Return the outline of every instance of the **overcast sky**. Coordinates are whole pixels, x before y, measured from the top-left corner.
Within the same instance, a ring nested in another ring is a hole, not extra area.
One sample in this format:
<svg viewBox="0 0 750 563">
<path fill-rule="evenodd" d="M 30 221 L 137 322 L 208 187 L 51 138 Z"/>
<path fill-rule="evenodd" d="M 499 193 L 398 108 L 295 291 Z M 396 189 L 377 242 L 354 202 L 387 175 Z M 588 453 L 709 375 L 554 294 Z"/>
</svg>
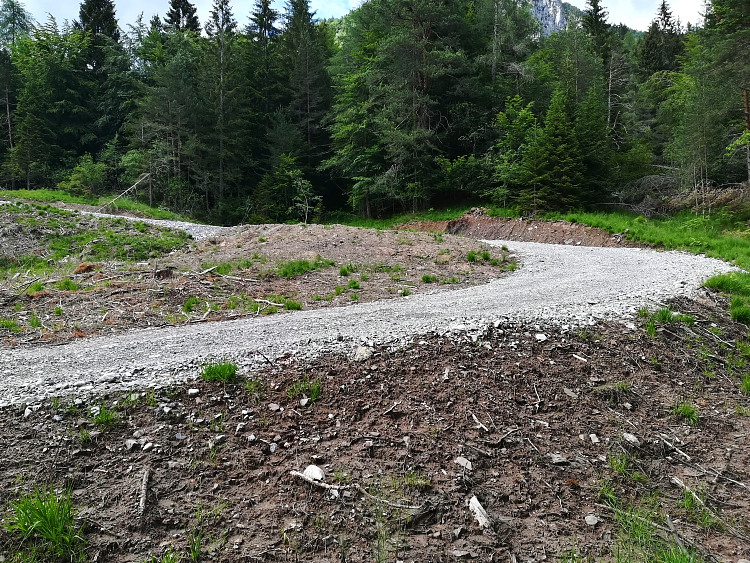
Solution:
<svg viewBox="0 0 750 563">
<path fill-rule="evenodd" d="M 656 14 L 661 0 L 604 0 L 602 3 L 609 13 L 609 23 L 624 23 L 634 29 L 645 30 Z M 168 0 L 115 0 L 118 20 L 122 28 L 127 29 L 127 24 L 134 22 L 138 15 L 143 12 L 146 23 L 155 12 L 163 17 L 169 4 Z M 26 0 L 23 4 L 37 21 L 44 22 L 49 12 L 59 21 L 77 19 L 80 2 L 73 0 Z M 671 0 L 670 4 L 673 15 L 679 18 L 683 25 L 689 23 L 698 24 L 702 22 L 701 14 L 704 10 L 704 0 Z M 320 18 L 340 16 L 359 5 L 362 0 L 311 0 L 312 7 Z M 251 0 L 234 0 L 233 7 L 235 17 L 243 27 L 248 21 L 249 14 L 255 2 Z M 202 24 L 207 20 L 212 0 L 198 0 L 194 2 L 197 7 Z M 571 3 L 583 9 L 586 5 L 586 0 L 571 0 Z M 275 0 L 276 8 L 282 8 L 284 0 Z"/>
</svg>

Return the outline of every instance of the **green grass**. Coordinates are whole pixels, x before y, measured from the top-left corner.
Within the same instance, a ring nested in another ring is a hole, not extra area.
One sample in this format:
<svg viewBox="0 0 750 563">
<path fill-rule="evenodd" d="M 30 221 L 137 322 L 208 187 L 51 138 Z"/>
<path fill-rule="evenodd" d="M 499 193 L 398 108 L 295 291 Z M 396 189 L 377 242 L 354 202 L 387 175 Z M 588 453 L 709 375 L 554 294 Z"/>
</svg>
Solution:
<svg viewBox="0 0 750 563">
<path fill-rule="evenodd" d="M 699 418 L 698 410 L 691 404 L 686 402 L 680 402 L 673 409 L 673 414 L 678 420 L 683 421 L 690 425 L 694 426 L 698 424 Z"/>
<path fill-rule="evenodd" d="M 318 256 L 314 261 L 306 260 L 296 260 L 278 263 L 277 274 L 282 277 L 289 278 L 300 276 L 312 271 L 335 265 L 335 261 L 323 259 Z"/>
<path fill-rule="evenodd" d="M 36 293 L 37 293 L 44 290 L 44 284 L 40 281 L 35 281 L 26 289 L 26 293 L 29 295 Z"/>
<path fill-rule="evenodd" d="M 100 428 L 108 428 L 114 425 L 117 421 L 117 416 L 114 410 L 108 409 L 104 404 L 100 404 L 96 412 L 96 413 L 90 421 L 96 426 Z"/>
<path fill-rule="evenodd" d="M 191 296 L 186 299 L 183 305 L 182 309 L 184 313 L 189 314 L 193 312 L 200 302 L 199 298 L 195 296 Z"/>
<path fill-rule="evenodd" d="M 741 381 L 740 386 L 740 390 L 743 394 L 748 395 L 750 395 L 750 374 L 744 374 Z"/>
<path fill-rule="evenodd" d="M 26 199 L 34 201 L 53 202 L 60 202 L 72 204 L 80 204 L 96 206 L 103 206 L 113 200 L 118 194 L 104 195 L 97 198 L 74 195 L 62 190 L 38 189 L 34 190 L 0 190 L 0 198 L 11 198 Z M 121 197 L 113 206 L 113 210 L 126 210 L 151 218 L 184 221 L 193 221 L 191 219 L 164 209 L 150 207 L 143 203 Z"/>
<path fill-rule="evenodd" d="M 439 278 L 436 276 L 428 274 L 426 274 L 422 276 L 422 282 L 427 283 L 434 283 L 439 281 Z"/>
<path fill-rule="evenodd" d="M 322 396 L 323 386 L 320 380 L 311 381 L 306 375 L 305 377 L 291 385 L 287 390 L 287 394 L 290 399 L 297 399 L 303 396 L 307 397 L 311 402 L 315 402 Z"/>
<path fill-rule="evenodd" d="M 220 362 L 218 363 L 210 363 L 203 366 L 200 376 L 205 381 L 218 381 L 224 383 L 236 383 L 238 379 L 237 373 L 239 368 L 236 364 L 229 362 Z"/>
<path fill-rule="evenodd" d="M 76 291 L 80 289 L 80 286 L 70 278 L 65 278 L 60 280 L 54 284 L 55 288 L 62 291 Z"/>
<path fill-rule="evenodd" d="M 84 541 L 80 527 L 75 524 L 76 512 L 73 507 L 69 490 L 59 496 L 51 489 L 37 489 L 10 503 L 11 514 L 7 517 L 5 525 L 12 534 L 19 536 L 22 546 L 36 550 L 43 555 L 38 561 L 62 560 L 67 561 L 81 561 L 83 554 Z"/>
<path fill-rule="evenodd" d="M 324 222 L 324 224 L 342 224 L 356 227 L 377 229 L 381 230 L 386 229 L 391 229 L 396 226 L 412 222 L 425 221 L 439 221 L 455 219 L 469 212 L 472 206 L 461 206 L 437 210 L 431 209 L 423 212 L 408 214 L 402 214 L 396 215 L 386 218 L 368 219 L 360 217 L 350 213 L 339 212 L 329 215 Z"/>
<path fill-rule="evenodd" d="M 4 318 L 0 317 L 0 329 L 4 329 L 14 333 L 17 333 L 21 331 L 21 328 L 16 320 Z"/>
</svg>

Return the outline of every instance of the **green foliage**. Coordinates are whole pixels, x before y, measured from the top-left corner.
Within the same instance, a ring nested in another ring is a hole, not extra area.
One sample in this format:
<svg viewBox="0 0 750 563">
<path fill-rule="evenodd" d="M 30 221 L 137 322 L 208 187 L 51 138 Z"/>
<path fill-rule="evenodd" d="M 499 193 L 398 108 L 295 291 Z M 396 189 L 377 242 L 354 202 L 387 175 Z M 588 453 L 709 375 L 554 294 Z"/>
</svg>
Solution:
<svg viewBox="0 0 750 563">
<path fill-rule="evenodd" d="M 80 288 L 79 284 L 75 282 L 69 278 L 64 278 L 55 283 L 54 286 L 57 289 L 63 291 L 78 291 Z"/>
<path fill-rule="evenodd" d="M 4 329 L 9 331 L 13 333 L 17 333 L 21 331 L 21 328 L 16 320 L 4 318 L 0 317 L 0 329 Z"/>
<path fill-rule="evenodd" d="M 698 411 L 692 404 L 685 402 L 680 402 L 673 409 L 673 414 L 678 420 L 683 421 L 693 426 L 697 425 L 699 421 L 699 416 Z"/>
<path fill-rule="evenodd" d="M 220 362 L 216 363 L 208 363 L 203 366 L 201 372 L 201 378 L 205 381 L 217 381 L 230 384 L 232 383 L 236 383 L 238 379 L 238 367 L 236 364 L 229 362 Z"/>
<path fill-rule="evenodd" d="M 82 156 L 78 163 L 74 168 L 67 180 L 60 182 L 60 187 L 67 191 L 74 193 L 92 194 L 100 192 L 104 188 L 107 177 L 107 169 L 104 163 L 95 163 L 89 153 Z"/>
<path fill-rule="evenodd" d="M 182 309 L 184 313 L 188 314 L 193 313 L 195 309 L 200 303 L 200 298 L 195 296 L 191 296 L 186 299 L 183 305 Z"/>
<path fill-rule="evenodd" d="M 117 415 L 113 410 L 109 409 L 102 403 L 93 409 L 95 414 L 90 421 L 96 426 L 100 428 L 107 428 L 113 426 L 117 421 Z"/>
<path fill-rule="evenodd" d="M 10 504 L 11 512 L 6 521 L 7 528 L 13 535 L 20 535 L 22 544 L 39 549 L 42 554 L 46 554 L 51 558 L 76 562 L 82 556 L 85 543 L 81 528 L 75 524 L 76 511 L 73 507 L 69 490 L 58 496 L 52 489 L 36 489 L 32 492 L 25 494 Z"/>
<path fill-rule="evenodd" d="M 287 394 L 290 399 L 297 399 L 303 397 L 307 397 L 312 402 L 316 402 L 322 396 L 323 386 L 322 382 L 318 379 L 311 381 L 306 375 L 305 377 L 291 385 L 287 390 Z"/>
<path fill-rule="evenodd" d="M 427 283 L 434 283 L 439 281 L 439 278 L 436 276 L 428 274 L 426 274 L 422 276 L 422 282 Z"/>
<path fill-rule="evenodd" d="M 289 278 L 300 276 L 312 271 L 326 267 L 334 266 L 336 262 L 318 257 L 314 261 L 304 260 L 294 260 L 280 263 L 277 268 L 278 275 L 282 277 Z"/>
</svg>

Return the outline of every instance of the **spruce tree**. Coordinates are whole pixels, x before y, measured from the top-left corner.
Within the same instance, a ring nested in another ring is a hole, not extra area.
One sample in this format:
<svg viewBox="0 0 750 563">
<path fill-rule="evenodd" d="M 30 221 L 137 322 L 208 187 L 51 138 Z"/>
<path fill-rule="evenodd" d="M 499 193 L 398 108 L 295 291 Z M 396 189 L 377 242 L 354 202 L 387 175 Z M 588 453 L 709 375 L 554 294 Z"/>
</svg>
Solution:
<svg viewBox="0 0 750 563">
<path fill-rule="evenodd" d="M 568 210 L 580 206 L 583 202 L 584 169 L 580 148 L 573 123 L 570 117 L 573 113 L 572 97 L 566 89 L 558 88 L 554 93 L 544 121 L 544 127 L 537 130 L 524 154 L 524 165 L 529 178 L 527 187 L 521 191 L 518 203 L 524 212 L 535 213 L 545 210 Z"/>
<path fill-rule="evenodd" d="M 170 30 L 181 31 L 186 31 L 200 33 L 201 29 L 200 22 L 196 12 L 196 7 L 188 0 L 170 0 L 170 6 L 164 19 L 165 27 Z"/>
<path fill-rule="evenodd" d="M 584 12 L 582 23 L 584 30 L 588 32 L 593 39 L 596 52 L 606 64 L 611 56 L 611 27 L 607 20 L 608 15 L 602 6 L 600 0 L 587 0 L 588 7 Z"/>
</svg>

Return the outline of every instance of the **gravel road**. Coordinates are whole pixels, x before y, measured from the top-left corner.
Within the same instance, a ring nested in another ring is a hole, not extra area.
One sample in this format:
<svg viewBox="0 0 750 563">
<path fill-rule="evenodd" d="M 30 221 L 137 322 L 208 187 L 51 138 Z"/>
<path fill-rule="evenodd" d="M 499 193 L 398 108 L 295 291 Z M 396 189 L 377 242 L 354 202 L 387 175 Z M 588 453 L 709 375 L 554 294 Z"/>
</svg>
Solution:
<svg viewBox="0 0 750 563">
<path fill-rule="evenodd" d="M 169 385 L 197 376 L 200 365 L 208 360 L 232 359 L 246 371 L 288 353 L 307 358 L 326 352 L 352 353 L 360 344 L 397 344 L 413 336 L 430 332 L 479 332 L 493 322 L 522 321 L 537 325 L 586 325 L 601 319 L 629 321 L 640 306 L 654 306 L 673 296 L 695 294 L 704 278 L 733 269 L 719 260 L 678 252 L 660 252 L 642 249 L 583 247 L 502 241 L 485 241 L 495 245 L 508 245 L 518 256 L 523 266 L 507 277 L 466 289 L 423 294 L 385 301 L 231 321 L 135 331 L 115 336 L 85 339 L 61 346 L 3 350 L 0 356 L 0 406 L 36 402 L 48 396 L 80 395 L 147 386 Z"/>
</svg>

